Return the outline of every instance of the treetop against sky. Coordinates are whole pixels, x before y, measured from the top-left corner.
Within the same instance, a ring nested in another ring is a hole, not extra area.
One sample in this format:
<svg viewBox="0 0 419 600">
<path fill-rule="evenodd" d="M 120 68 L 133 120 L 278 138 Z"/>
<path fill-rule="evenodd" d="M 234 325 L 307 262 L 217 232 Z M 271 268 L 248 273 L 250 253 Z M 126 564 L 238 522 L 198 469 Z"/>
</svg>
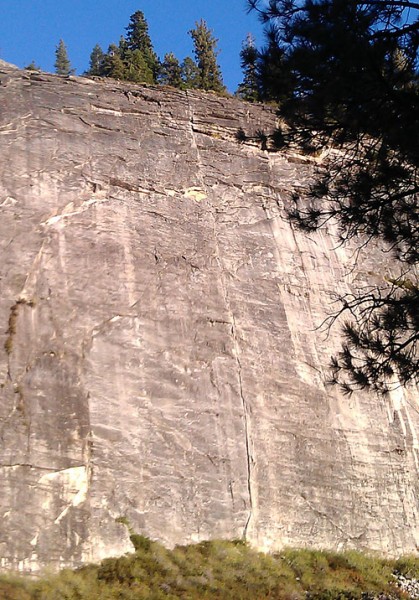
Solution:
<svg viewBox="0 0 419 600">
<path fill-rule="evenodd" d="M 242 43 L 250 31 L 261 42 L 261 27 L 255 14 L 246 14 L 246 0 L 210 0 L 123 0 L 119 2 L 108 0 L 59 0 L 43 0 L 39 2 L 32 0 L 0 0 L 0 58 L 21 67 L 27 66 L 32 61 L 46 71 L 54 72 L 55 49 L 60 39 L 64 40 L 72 66 L 78 75 L 88 69 L 90 53 L 97 42 L 106 51 L 111 42 L 118 44 L 121 35 L 125 35 L 130 15 L 140 9 L 148 21 L 150 35 L 156 52 L 162 60 L 166 53 L 173 52 L 180 60 L 193 55 L 193 43 L 188 33 L 200 19 L 204 19 L 218 40 L 218 61 L 222 70 L 224 82 L 230 91 L 235 91 L 242 78 L 239 55 Z"/>
</svg>

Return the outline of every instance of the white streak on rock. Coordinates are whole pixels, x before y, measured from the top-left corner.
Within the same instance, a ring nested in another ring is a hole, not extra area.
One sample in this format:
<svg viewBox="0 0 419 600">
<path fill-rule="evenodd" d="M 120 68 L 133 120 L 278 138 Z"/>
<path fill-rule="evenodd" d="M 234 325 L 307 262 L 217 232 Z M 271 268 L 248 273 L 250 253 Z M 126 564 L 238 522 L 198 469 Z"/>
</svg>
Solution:
<svg viewBox="0 0 419 600">
<path fill-rule="evenodd" d="M 81 214 L 90 209 L 92 206 L 102 204 L 110 201 L 110 198 L 92 198 L 88 200 L 83 202 L 78 208 L 74 209 L 73 202 L 66 206 L 61 214 L 55 215 L 49 218 L 45 221 L 40 224 L 42 225 L 53 225 L 59 222 L 63 219 L 71 217 L 77 215 Z"/>
</svg>

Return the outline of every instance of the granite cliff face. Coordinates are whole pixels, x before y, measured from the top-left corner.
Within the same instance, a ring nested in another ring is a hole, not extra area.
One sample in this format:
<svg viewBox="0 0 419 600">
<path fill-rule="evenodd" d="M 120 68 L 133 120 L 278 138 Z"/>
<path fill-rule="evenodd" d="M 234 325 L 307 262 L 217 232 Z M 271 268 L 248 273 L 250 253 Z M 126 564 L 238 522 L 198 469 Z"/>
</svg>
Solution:
<svg viewBox="0 0 419 600">
<path fill-rule="evenodd" d="M 344 398 L 323 383 L 330 355 L 339 347 L 339 330 L 327 335 L 317 328 L 331 309 L 331 294 L 379 280 L 391 271 L 388 255 L 370 250 L 353 267 L 353 251 L 338 246 L 331 230 L 309 237 L 293 230 L 283 214 L 292 189 L 309 178 L 311 168 L 302 158 L 269 153 L 252 144 L 238 145 L 234 135 L 240 126 L 248 132 L 275 126 L 272 110 L 206 94 L 24 72 L 0 64 L 0 302 L 1 566 L 33 571 L 46 564 L 71 566 L 132 550 L 127 531 L 116 519 L 125 515 L 135 530 L 170 545 L 217 537 L 245 538 L 265 551 L 285 545 L 370 548 L 390 554 L 417 551 L 419 542 L 418 486 L 418 396 L 400 391 L 387 400 L 369 394 Z"/>
</svg>

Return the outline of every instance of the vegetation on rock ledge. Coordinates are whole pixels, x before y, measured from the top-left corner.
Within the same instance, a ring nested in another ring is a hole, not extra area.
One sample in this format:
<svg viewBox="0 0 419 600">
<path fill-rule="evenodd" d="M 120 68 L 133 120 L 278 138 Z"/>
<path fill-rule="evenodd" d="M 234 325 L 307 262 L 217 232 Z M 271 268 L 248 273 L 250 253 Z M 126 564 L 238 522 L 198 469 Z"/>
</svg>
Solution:
<svg viewBox="0 0 419 600">
<path fill-rule="evenodd" d="M 36 581 L 8 576 L 0 577 L 0 597 L 9 600 L 130 600 L 174 598 L 194 599 L 215 598 L 229 600 L 288 599 L 327 600 L 338 599 L 409 598 L 408 587 L 400 587 L 400 582 L 419 577 L 419 558 L 407 557 L 394 561 L 370 557 L 354 551 L 339 554 L 325 551 L 288 549 L 273 555 L 260 553 L 252 549 L 244 542 L 211 541 L 167 550 L 159 543 L 142 538 L 144 543 L 136 544 L 136 552 L 122 557 L 105 559 L 100 565 L 90 565 L 74 571 L 65 570 L 58 574 L 44 577 Z"/>
</svg>

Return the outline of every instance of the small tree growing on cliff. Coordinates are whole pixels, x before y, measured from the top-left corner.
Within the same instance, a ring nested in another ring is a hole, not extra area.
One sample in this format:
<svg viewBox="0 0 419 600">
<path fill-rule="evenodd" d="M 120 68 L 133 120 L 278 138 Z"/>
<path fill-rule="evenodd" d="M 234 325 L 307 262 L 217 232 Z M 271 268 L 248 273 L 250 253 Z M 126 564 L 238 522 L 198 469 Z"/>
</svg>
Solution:
<svg viewBox="0 0 419 600">
<path fill-rule="evenodd" d="M 24 69 L 34 71 L 40 71 L 41 69 L 42 68 L 38 65 L 32 60 L 28 65 L 24 67 Z"/>
<path fill-rule="evenodd" d="M 196 28 L 189 31 L 194 43 L 194 51 L 199 71 L 199 88 L 209 91 L 224 92 L 225 88 L 222 81 L 222 77 L 220 68 L 217 62 L 217 54 L 216 47 L 218 40 L 213 36 L 212 32 L 208 27 L 205 21 L 201 19 L 201 21 L 196 23 Z"/>
<path fill-rule="evenodd" d="M 71 68 L 71 64 L 68 55 L 66 46 L 63 40 L 61 38 L 56 48 L 55 54 L 56 58 L 54 66 L 56 74 L 67 76 L 74 73 L 74 69 Z"/>
</svg>

